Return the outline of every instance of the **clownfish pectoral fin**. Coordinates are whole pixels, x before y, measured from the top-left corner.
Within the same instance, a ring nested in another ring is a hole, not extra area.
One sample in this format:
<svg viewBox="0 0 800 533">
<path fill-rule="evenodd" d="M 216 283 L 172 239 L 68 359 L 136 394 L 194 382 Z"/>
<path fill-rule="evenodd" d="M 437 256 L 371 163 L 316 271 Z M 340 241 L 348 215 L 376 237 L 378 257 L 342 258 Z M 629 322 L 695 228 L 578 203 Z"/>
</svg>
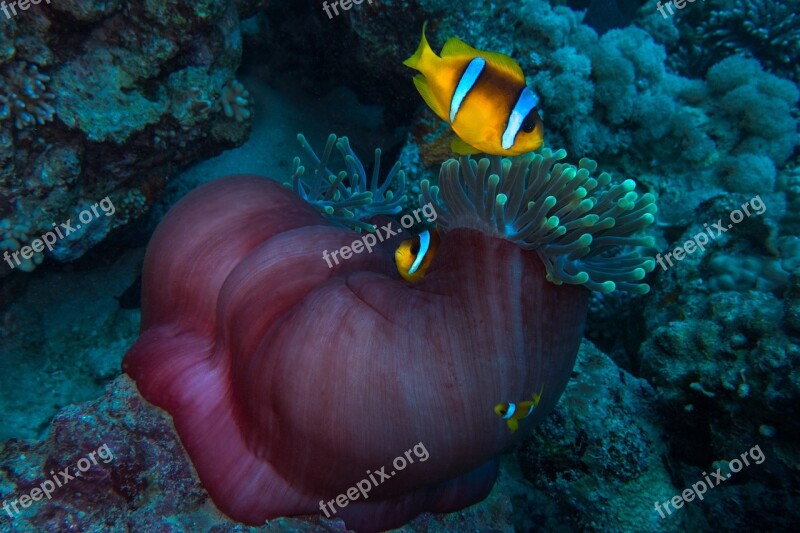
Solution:
<svg viewBox="0 0 800 533">
<path fill-rule="evenodd" d="M 512 432 L 516 432 L 518 430 L 519 424 L 517 420 L 515 419 L 510 419 L 506 421 L 509 428 Z"/>
<path fill-rule="evenodd" d="M 468 144 L 460 138 L 456 137 L 451 144 L 451 150 L 456 153 L 462 155 L 469 155 L 479 153 L 481 151 Z"/>
<path fill-rule="evenodd" d="M 421 73 L 414 76 L 413 81 L 418 91 L 427 105 L 435 112 L 435 114 L 443 120 L 448 121 L 448 114 L 436 99 L 425 77 Z"/>
</svg>

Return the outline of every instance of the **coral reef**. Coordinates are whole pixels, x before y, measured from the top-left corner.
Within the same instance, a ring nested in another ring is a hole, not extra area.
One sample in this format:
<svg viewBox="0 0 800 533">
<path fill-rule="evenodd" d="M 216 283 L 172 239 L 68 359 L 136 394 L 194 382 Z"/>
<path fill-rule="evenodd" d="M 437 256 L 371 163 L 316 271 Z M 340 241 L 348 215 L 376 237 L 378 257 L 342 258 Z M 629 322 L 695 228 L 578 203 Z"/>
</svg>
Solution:
<svg viewBox="0 0 800 533">
<path fill-rule="evenodd" d="M 800 399 L 800 380 L 795 372 L 800 356 L 798 339 L 796 282 L 799 248 L 796 237 L 780 237 L 781 193 L 765 196 L 762 216 L 753 216 L 732 227 L 705 250 L 685 258 L 666 271 L 658 268 L 659 276 L 643 313 L 646 335 L 634 366 L 658 390 L 660 411 L 672 414 L 663 420 L 671 438 L 669 454 L 675 466 L 675 475 L 685 486 L 697 478 L 696 470 L 712 468 L 710 463 L 735 456 L 759 443 L 767 458 L 764 464 L 744 470 L 738 484 L 726 486 L 724 494 L 717 488 L 704 509 L 707 519 L 727 529 L 750 527 L 752 515 L 771 516 L 758 527 L 782 529 L 797 518 L 796 506 L 790 505 L 784 489 L 800 480 L 800 472 L 794 459 L 797 425 L 792 406 Z M 721 196 L 703 205 L 694 223 L 674 239 L 679 243 L 706 229 L 700 220 L 722 220 L 746 198 L 740 195 Z M 771 514 L 764 510 L 778 507 L 784 510 Z"/>
<path fill-rule="evenodd" d="M 153 4 L 124 5 L 121 1 L 90 3 L 68 1 L 36 6 L 2 27 L 3 54 L 0 66 L 0 194 L 14 201 L 0 202 L 0 239 L 3 249 L 17 250 L 92 203 L 108 195 L 124 209 L 103 223 L 90 226 L 91 236 L 60 241 L 57 249 L 36 256 L 24 265 L 27 271 L 47 257 L 60 261 L 73 261 L 113 231 L 139 219 L 156 199 L 167 180 L 179 168 L 243 142 L 249 130 L 249 117 L 239 101 L 245 96 L 233 77 L 241 59 L 240 14 L 232 1 L 220 0 L 198 3 L 179 0 L 166 7 Z M 227 117 L 225 106 L 213 106 L 221 97 L 234 104 L 232 117 Z M 257 2 L 241 2 L 252 14 Z M 11 270 L 2 268 L 0 278 Z"/>
<path fill-rule="evenodd" d="M 438 224 L 445 228 L 468 227 L 515 243 L 525 250 L 536 250 L 547 270 L 547 279 L 553 282 L 583 285 L 592 290 L 609 293 L 618 288 L 642 294 L 650 290 L 646 283 L 639 283 L 655 266 L 655 261 L 624 249 L 653 246 L 652 238 L 631 236 L 653 223 L 656 210 L 653 195 L 640 196 L 634 192 L 635 181 L 627 180 L 621 184 L 610 185 L 611 177 L 606 172 L 592 177 L 597 162 L 583 158 L 577 166 L 557 162 L 566 157 L 566 151 L 543 149 L 539 154 L 513 160 L 496 157 L 484 158 L 477 162 L 463 157 L 458 161 L 451 158 L 442 165 L 438 186 L 431 187 L 427 179 L 421 182 L 422 198 L 434 205 L 439 213 Z"/>
<path fill-rule="evenodd" d="M 772 72 L 795 81 L 800 81 L 797 59 L 800 53 L 800 4 L 797 0 L 736 0 L 733 6 L 722 9 L 712 9 L 709 23 L 700 28 L 705 37 L 702 45 L 720 49 L 720 56 L 727 52 L 738 54 L 744 53 L 756 58 Z"/>
<path fill-rule="evenodd" d="M 172 226 L 182 237 L 160 246 L 160 266 L 145 277 L 145 287 L 166 287 L 143 321 L 155 343 L 139 370 L 155 401 L 179 403 L 203 422 L 227 419 L 201 411 L 234 388 L 185 352 L 203 355 L 210 338 L 161 347 L 173 326 L 183 334 L 215 323 L 237 341 L 284 311 L 309 318 L 285 334 L 288 358 L 267 358 L 279 371 L 243 364 L 233 370 L 250 390 L 235 392 L 243 405 L 245 423 L 289 412 L 265 457 L 285 454 L 280 479 L 291 479 L 315 452 L 333 489 L 365 454 L 322 454 L 354 434 L 396 433 L 404 426 L 433 443 L 445 427 L 456 443 L 430 456 L 463 459 L 472 441 L 451 426 L 469 403 L 453 397 L 396 415 L 405 402 L 348 401 L 366 379 L 351 381 L 358 369 L 386 362 L 370 398 L 389 396 L 394 385 L 428 380 L 438 369 L 431 353 L 452 342 L 454 357 L 479 351 L 478 381 L 525 379 L 526 372 L 500 364 L 516 342 L 534 347 L 570 321 L 573 331 L 585 308 L 568 299 L 590 295 L 589 321 L 574 373 L 560 369 L 566 391 L 556 406 L 559 384 L 543 388 L 554 412 L 531 433 L 519 431 L 523 446 L 501 459 L 500 479 L 485 502 L 443 517 L 423 513 L 400 531 L 513 530 L 790 530 L 800 519 L 796 405 L 800 397 L 800 163 L 798 159 L 798 0 L 704 0 L 664 18 L 651 3 L 622 0 L 500 0 L 365 2 L 330 21 L 315 0 L 227 0 L 143 2 L 61 0 L 35 6 L 0 24 L 0 252 L 15 252 L 105 196 L 116 210 L 25 259 L 15 270 L 38 273 L 0 278 L 0 303 L 20 298 L 0 311 L 0 338 L 6 369 L 0 384 L 6 422 L 0 448 L 0 502 L 18 497 L 106 442 L 116 456 L 0 526 L 11 531 L 116 529 L 181 531 L 191 529 L 256 531 L 219 514 L 188 458 L 213 447 L 219 454 L 197 465 L 224 465 L 215 480 L 235 472 L 229 446 L 240 425 L 215 434 L 200 427 L 196 446 L 181 446 L 171 418 L 144 402 L 127 376 L 118 377 L 120 358 L 138 331 L 138 310 L 120 310 L 114 298 L 133 282 L 142 250 L 126 256 L 117 275 L 105 266 L 134 240 L 142 247 L 165 210 L 191 188 L 229 173 L 289 177 L 288 187 L 270 181 L 278 196 L 298 193 L 313 209 L 287 201 L 274 225 L 306 218 L 315 224 L 288 231 L 268 256 L 250 256 L 233 278 L 219 274 L 240 258 L 227 247 L 250 247 L 273 221 L 235 219 L 260 200 L 248 193 L 226 202 L 209 195 L 192 218 Z M 422 104 L 401 61 L 412 52 L 424 20 L 434 48 L 452 36 L 514 57 L 541 98 L 546 148 L 527 159 L 450 159 L 450 133 Z M 392 277 L 391 243 L 329 270 L 320 256 L 320 244 L 348 245 L 382 221 L 406 211 L 416 199 L 434 202 L 451 249 L 437 256 L 430 275 L 458 269 L 452 287 L 483 286 L 445 315 L 423 316 L 436 291 L 406 307 L 401 297 L 372 296 L 379 273 L 355 267 L 359 260 Z M 662 521 L 654 507 L 757 444 L 767 457 Z M 647 257 L 691 241 L 758 194 L 766 207 L 664 268 Z M 570 312 L 518 330 L 508 310 L 541 289 Z M 365 329 L 362 309 L 371 305 L 405 330 L 351 337 L 356 343 L 333 345 L 338 333 Z M 346 532 L 344 521 L 307 516 L 268 521 L 264 529 Z M 280 500 L 237 487 L 217 489 L 213 499 L 253 508 Z M 171 179 L 189 165 L 244 142 L 256 118 L 265 126 L 250 146 L 197 166 L 182 180 Z M 342 285 L 362 299 L 345 304 L 338 296 L 294 307 L 289 296 L 338 290 Z M 193 389 L 162 357 L 173 348 L 192 371 L 208 380 Z M 300 135 L 303 157 L 290 161 L 296 130 L 322 140 L 328 131 L 347 131 L 317 151 Z M 465 326 L 457 321 L 488 295 L 500 301 Z M 385 147 L 372 164 L 357 157 L 350 144 Z M 515 286 L 493 275 L 503 268 L 529 285 Z M 501 238 L 469 255 L 481 233 Z M 337 408 L 348 413 L 336 429 L 324 429 Z M 521 247 L 536 249 L 531 261 L 515 268 Z M 494 341 L 469 341 L 490 322 Z M 323 397 L 323 414 L 315 403 L 272 400 Z M 490 408 L 468 418 L 470 427 L 493 415 Z M 412 397 L 443 388 L 426 385 L 407 393 Z M 399 160 L 383 178 L 380 159 Z M 173 408 L 179 431 L 191 418 Z M 565 165 L 560 145 L 581 161 Z M 323 484 L 304 479 L 308 495 Z M 642 255 L 628 255 L 630 245 L 645 246 Z M 230 222 L 235 230 L 204 233 Z M 155 204 L 151 226 L 140 222 Z M 247 71 L 234 78 L 244 53 Z M 249 285 L 261 275 L 269 289 Z M 235 307 L 249 313 L 212 314 Z M 427 492 L 420 507 L 439 500 Z M 311 278 L 339 285 L 322 289 Z M 302 512 L 318 512 L 311 498 Z M 224 278 L 226 290 L 208 288 Z"/>
<path fill-rule="evenodd" d="M 664 521 L 655 510 L 653 502 L 667 500 L 680 491 L 673 485 L 662 457 L 667 453 L 657 408 L 655 391 L 647 382 L 623 371 L 588 341 L 584 341 L 569 385 L 555 411 L 517 451 L 523 473 L 533 485 L 556 498 L 559 516 L 568 517 L 568 530 L 607 531 L 611 523 L 617 531 L 682 531 L 704 525 L 702 515 L 697 508 L 682 509 L 679 516 Z"/>
<path fill-rule="evenodd" d="M 281 25 L 263 18 L 258 47 L 269 47 L 271 54 L 266 62 L 271 72 L 296 72 L 302 83 L 317 90 L 358 78 L 357 92 L 365 101 L 383 103 L 391 113 L 403 116 L 419 104 L 408 74 L 394 67 L 412 52 L 423 20 L 431 19 L 428 36 L 434 46 L 454 34 L 479 48 L 511 54 L 530 77 L 528 82 L 541 95 L 546 144 L 597 160 L 606 171 L 643 177 L 639 181 L 660 197 L 662 224 L 673 226 L 687 225 L 694 209 L 731 185 L 741 191 L 744 175 L 755 167 L 766 186 L 798 144 L 797 119 L 791 111 L 797 103 L 796 88 L 753 61 L 714 56 L 708 67 L 716 65 L 706 80 L 707 68 L 690 80 L 667 69 L 665 44 L 635 25 L 609 31 L 600 36 L 581 22 L 581 14 L 543 0 L 525 0 L 499 15 L 487 3 L 467 2 L 455 12 L 442 0 L 416 1 L 415 17 L 402 17 L 403 6 L 393 3 L 349 12 L 340 25 L 314 22 L 307 41 L 298 44 L 291 20 L 313 21 L 317 6 L 302 2 Z M 420 117 L 413 131 L 427 165 L 447 156 L 446 130 L 433 127 Z M 673 42 L 679 35 L 673 24 L 684 26 L 705 6 L 695 5 L 664 23 L 670 27 Z M 297 50 L 325 48 L 328 52 L 322 65 L 303 63 L 317 60 L 313 54 L 302 54 L 300 63 L 287 64 L 285 58 Z M 511 30 L 502 32 L 486 32 L 483 22 L 490 19 Z M 267 10 L 281 10 L 283 3 L 275 1 Z M 353 45 L 367 42 L 378 44 L 366 48 Z M 739 68 L 748 75 L 733 76 Z M 663 19 L 653 8 L 653 16 Z"/>
</svg>

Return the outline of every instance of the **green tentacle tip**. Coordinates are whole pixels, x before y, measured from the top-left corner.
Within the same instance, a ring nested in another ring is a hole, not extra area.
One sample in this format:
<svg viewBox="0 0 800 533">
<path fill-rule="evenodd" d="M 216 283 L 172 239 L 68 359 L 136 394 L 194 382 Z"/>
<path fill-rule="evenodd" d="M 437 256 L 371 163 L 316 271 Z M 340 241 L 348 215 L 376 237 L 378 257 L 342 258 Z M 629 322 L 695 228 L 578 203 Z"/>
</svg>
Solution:
<svg viewBox="0 0 800 533">
<path fill-rule="evenodd" d="M 312 206 L 332 224 L 359 230 L 373 226 L 363 221 L 379 214 L 392 215 L 400 213 L 407 198 L 405 176 L 398 164 L 394 165 L 382 181 L 378 179 L 380 168 L 380 149 L 375 150 L 374 172 L 372 179 L 368 179 L 362 163 L 353 151 L 347 138 L 330 134 L 320 157 L 313 150 L 304 135 L 299 133 L 297 139 L 311 164 L 307 167 L 312 170 L 306 174 L 301 158 L 294 157 L 294 174 L 291 185 L 297 194 Z M 331 157 L 337 152 L 344 163 L 345 170 L 331 170 Z"/>
<path fill-rule="evenodd" d="M 535 250 L 546 266 L 548 280 L 556 284 L 582 284 L 591 289 L 603 292 L 619 290 L 641 293 L 646 291 L 646 284 L 634 282 L 642 279 L 656 267 L 653 258 L 639 257 L 637 248 L 652 246 L 654 239 L 638 233 L 655 221 L 655 196 L 650 193 L 638 195 L 635 180 L 629 178 L 615 184 L 607 172 L 597 172 L 597 162 L 587 158 L 581 159 L 577 165 L 561 162 L 568 155 L 563 148 L 555 151 L 545 148 L 538 153 L 513 161 L 493 156 L 472 160 L 468 156 L 446 162 L 441 166 L 438 188 L 421 181 L 422 199 L 433 203 L 439 216 L 436 222 L 446 230 L 461 227 L 477 229 L 492 236 L 515 242 L 526 250 Z"/>
</svg>

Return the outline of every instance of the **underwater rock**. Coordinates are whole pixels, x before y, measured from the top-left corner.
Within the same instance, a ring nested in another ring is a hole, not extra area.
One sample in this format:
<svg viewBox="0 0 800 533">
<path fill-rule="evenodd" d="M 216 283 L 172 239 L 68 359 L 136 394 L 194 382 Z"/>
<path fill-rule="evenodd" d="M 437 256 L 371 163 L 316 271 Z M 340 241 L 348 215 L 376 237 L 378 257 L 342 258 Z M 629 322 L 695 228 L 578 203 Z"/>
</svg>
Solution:
<svg viewBox="0 0 800 533">
<path fill-rule="evenodd" d="M 712 241 L 705 250 L 697 249 L 670 267 L 657 269 L 659 278 L 644 311 L 648 339 L 641 345 L 640 373 L 655 387 L 670 440 L 669 446 L 675 475 L 685 487 L 698 479 L 697 471 L 713 471 L 712 462 L 732 459 L 759 444 L 767 458 L 763 464 L 749 467 L 737 476 L 737 481 L 715 489 L 706 504 L 706 518 L 731 530 L 746 527 L 752 516 L 786 499 L 781 487 L 799 482 L 800 472 L 793 457 L 799 425 L 793 412 L 800 398 L 800 379 L 794 369 L 800 364 L 800 342 L 796 328 L 796 288 L 797 249 L 795 240 L 774 239 L 782 216 L 781 194 L 764 195 L 764 211 L 730 227 L 725 226 L 730 211 L 742 205 L 745 195 L 730 195 L 706 204 L 696 223 L 674 240 L 677 247 L 721 221 L 726 234 Z M 786 510 L 759 521 L 760 527 L 782 529 L 799 516 Z"/>
<path fill-rule="evenodd" d="M 2 40 L 10 45 L 0 67 L 0 134 L 6 142 L 0 143 L 0 188 L 11 193 L 15 200 L 10 209 L 0 209 L 0 239 L 4 250 L 16 251 L 62 222 L 77 219 L 77 213 L 108 195 L 119 209 L 114 216 L 91 225 L 86 236 L 74 234 L 72 239 L 60 240 L 55 250 L 37 254 L 23 266 L 30 271 L 47 256 L 58 261 L 73 261 L 115 229 L 126 226 L 148 211 L 169 177 L 180 168 L 243 142 L 249 133 L 251 116 L 241 105 L 242 90 L 234 90 L 235 112 L 229 115 L 221 102 L 235 85 L 234 75 L 241 58 L 238 11 L 232 0 L 211 0 L 201 3 L 178 0 L 167 3 L 79 2 L 67 1 L 33 6 L 15 19 L 19 26 L 3 23 Z M 241 2 L 251 15 L 258 7 L 258 2 Z M 75 25 L 85 38 L 76 39 Z M 11 269 L 1 268 L 0 277 L 7 275 Z"/>
<path fill-rule="evenodd" d="M 556 500 L 559 514 L 567 519 L 567 530 L 594 531 L 607 531 L 612 524 L 615 531 L 678 531 L 695 530 L 704 524 L 699 508 L 680 509 L 677 515 L 663 520 L 653 506 L 655 501 L 663 502 L 681 491 L 673 485 L 664 460 L 668 453 L 657 407 L 655 391 L 647 382 L 622 370 L 588 341 L 584 339 L 570 383 L 552 415 L 546 419 L 520 447 L 518 454 L 524 476 L 538 488 Z"/>
</svg>

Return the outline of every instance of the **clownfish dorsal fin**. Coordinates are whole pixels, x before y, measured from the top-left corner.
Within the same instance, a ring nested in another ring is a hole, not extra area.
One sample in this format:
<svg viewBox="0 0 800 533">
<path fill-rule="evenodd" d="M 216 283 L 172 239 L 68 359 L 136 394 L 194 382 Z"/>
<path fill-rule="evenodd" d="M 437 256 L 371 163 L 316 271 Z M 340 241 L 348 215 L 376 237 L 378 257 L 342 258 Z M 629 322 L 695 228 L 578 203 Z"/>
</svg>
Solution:
<svg viewBox="0 0 800 533">
<path fill-rule="evenodd" d="M 425 77 L 421 73 L 414 76 L 413 81 L 418 91 L 426 103 L 441 119 L 449 122 L 449 117 L 448 113 L 440 104 L 435 97 Z"/>
<path fill-rule="evenodd" d="M 441 57 L 467 57 L 469 58 L 480 57 L 484 59 L 493 67 L 507 73 L 511 78 L 524 84 L 525 82 L 524 74 L 521 68 L 514 59 L 502 53 L 477 50 L 456 37 L 451 37 L 445 44 L 441 53 Z"/>
<path fill-rule="evenodd" d="M 539 392 L 537 393 L 533 392 L 535 393 L 532 394 L 534 406 L 538 406 L 539 402 L 540 402 L 543 391 L 543 389 L 544 385 L 542 383 L 542 385 Z"/>
<path fill-rule="evenodd" d="M 457 57 L 461 56 L 465 57 L 472 58 L 481 54 L 482 52 L 472 47 L 457 37 L 452 37 L 447 40 L 442 49 L 441 53 L 441 57 Z"/>
<path fill-rule="evenodd" d="M 472 146 L 468 144 L 460 138 L 456 137 L 451 144 L 451 150 L 456 153 L 462 155 L 469 155 L 473 154 L 480 153 L 480 151 Z"/>
</svg>

